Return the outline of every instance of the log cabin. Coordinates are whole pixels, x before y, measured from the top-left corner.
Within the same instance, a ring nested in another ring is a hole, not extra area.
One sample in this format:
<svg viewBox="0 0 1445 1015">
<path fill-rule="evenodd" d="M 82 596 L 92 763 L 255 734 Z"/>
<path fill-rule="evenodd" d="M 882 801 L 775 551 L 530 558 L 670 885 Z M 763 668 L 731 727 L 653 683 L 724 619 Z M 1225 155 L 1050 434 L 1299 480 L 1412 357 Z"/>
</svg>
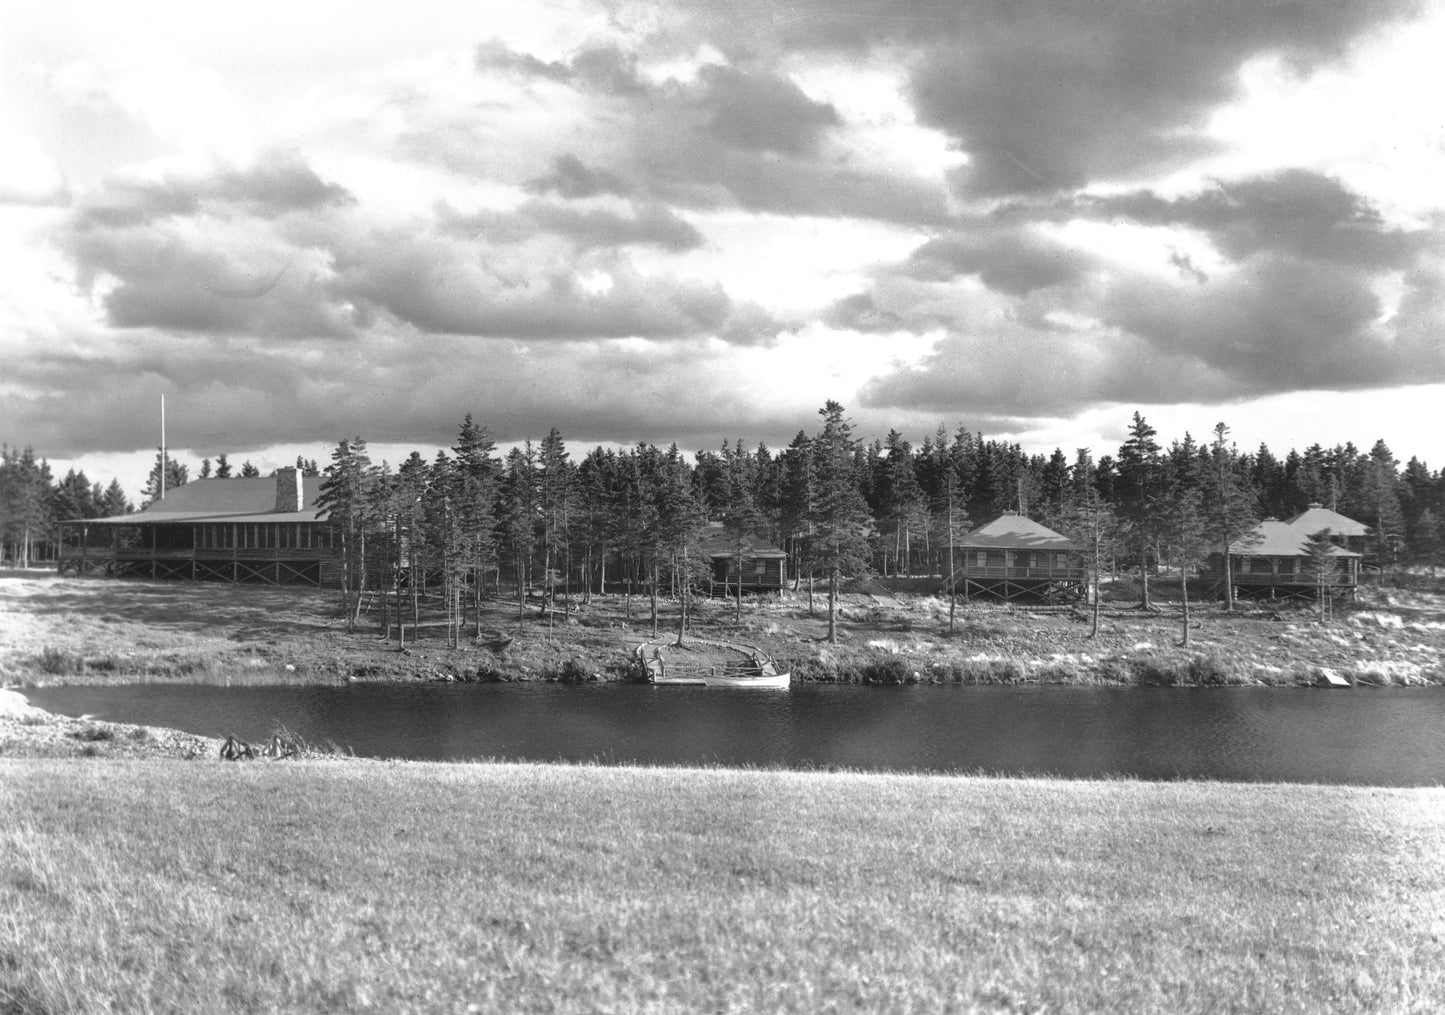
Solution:
<svg viewBox="0 0 1445 1015">
<path fill-rule="evenodd" d="M 278 470 L 274 477 L 201 478 L 174 489 L 138 513 L 114 517 L 62 522 L 59 573 L 327 587 L 339 587 L 342 573 L 330 530 L 317 506 L 322 478 L 303 476 L 294 466 Z"/>
<path fill-rule="evenodd" d="M 740 581 L 743 592 L 781 592 L 787 580 L 786 552 L 751 532 L 745 532 L 741 541 L 741 558 L 738 542 L 721 523 L 708 523 L 699 534 L 698 546 L 702 554 L 711 560 L 709 592 L 714 595 L 728 595 L 737 590 Z"/>
<path fill-rule="evenodd" d="M 952 584 L 955 592 L 969 599 L 975 595 L 1007 601 L 1026 600 L 1053 602 L 1070 602 L 1082 599 L 1086 591 L 1087 571 L 1081 551 L 1070 539 L 1015 511 L 1007 513 L 963 536 L 955 542 L 955 568 Z"/>
</svg>

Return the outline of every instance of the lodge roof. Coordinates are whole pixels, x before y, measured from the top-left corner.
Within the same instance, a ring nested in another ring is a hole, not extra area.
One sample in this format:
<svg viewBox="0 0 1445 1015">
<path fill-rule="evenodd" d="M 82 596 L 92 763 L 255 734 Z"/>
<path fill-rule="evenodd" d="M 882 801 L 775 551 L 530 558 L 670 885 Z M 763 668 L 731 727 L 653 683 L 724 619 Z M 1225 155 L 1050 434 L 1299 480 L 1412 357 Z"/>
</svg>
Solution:
<svg viewBox="0 0 1445 1015">
<path fill-rule="evenodd" d="M 323 479 L 316 476 L 302 477 L 303 510 L 280 512 L 276 510 L 278 479 L 274 477 L 200 478 L 166 492 L 166 496 L 138 512 L 128 515 L 85 520 L 92 523 L 117 525 L 170 524 L 189 522 L 265 522 L 298 523 L 319 521 L 321 513 L 317 505 Z"/>
<path fill-rule="evenodd" d="M 1259 541 L 1245 544 L 1238 552 L 1241 556 L 1299 557 L 1308 555 L 1308 544 L 1311 533 L 1292 524 L 1268 518 L 1253 529 Z M 1329 544 L 1329 555 L 1336 557 L 1361 557 L 1359 553 L 1346 550 L 1334 544 Z"/>
<path fill-rule="evenodd" d="M 996 519 L 964 535 L 956 545 L 966 548 L 981 548 L 1051 550 L 1067 551 L 1076 549 L 1074 543 L 1066 537 L 1027 517 L 1013 512 L 1008 512 Z"/>
<path fill-rule="evenodd" d="M 1298 528 L 1308 534 L 1316 533 L 1328 528 L 1332 535 L 1347 537 L 1366 536 L 1369 531 L 1369 526 L 1327 508 L 1318 502 L 1309 504 L 1307 510 L 1287 519 L 1285 524 Z"/>
<path fill-rule="evenodd" d="M 737 551 L 737 546 L 734 538 L 726 529 L 722 522 L 708 524 L 700 531 L 696 544 L 703 554 L 709 557 L 733 557 Z M 745 532 L 743 538 L 742 557 L 753 559 L 783 559 L 787 557 L 786 552 L 751 532 Z"/>
</svg>

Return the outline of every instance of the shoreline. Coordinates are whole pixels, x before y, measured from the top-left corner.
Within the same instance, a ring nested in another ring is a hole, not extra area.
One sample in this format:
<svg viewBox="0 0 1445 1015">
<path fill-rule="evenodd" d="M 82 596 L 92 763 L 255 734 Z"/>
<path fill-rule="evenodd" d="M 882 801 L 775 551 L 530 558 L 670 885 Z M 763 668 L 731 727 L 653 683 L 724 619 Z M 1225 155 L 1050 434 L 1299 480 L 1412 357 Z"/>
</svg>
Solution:
<svg viewBox="0 0 1445 1015">
<path fill-rule="evenodd" d="M 838 643 L 828 644 L 825 604 L 793 593 L 747 602 L 739 618 L 732 604 L 700 599 L 696 604 L 688 642 L 724 641 L 757 648 L 800 683 L 1111 686 L 1300 686 L 1337 679 L 1358 687 L 1445 686 L 1445 584 L 1444 580 L 1416 588 L 1375 590 L 1322 627 L 1306 608 L 1248 606 L 1233 614 L 1210 602 L 1193 610 L 1188 647 L 1181 644 L 1182 619 L 1167 600 L 1155 611 L 1139 611 L 1121 598 L 1106 603 L 1097 638 L 1085 609 L 1042 610 L 978 603 L 961 604 L 950 633 L 945 599 L 889 589 L 881 581 L 858 583 L 840 601 Z M 314 589 L 48 576 L 0 580 L 0 686 L 134 684 L 247 686 L 336 685 L 363 682 L 555 682 L 577 684 L 637 679 L 631 651 L 641 641 L 673 641 L 677 624 L 665 602 L 655 636 L 644 601 L 611 594 L 560 606 L 552 617 L 532 611 L 519 629 L 516 603 L 487 601 L 456 648 L 447 647 L 443 620 L 424 610 L 418 632 L 408 618 L 407 645 L 382 640 L 381 617 L 369 614 L 349 633 L 334 593 Z"/>
</svg>

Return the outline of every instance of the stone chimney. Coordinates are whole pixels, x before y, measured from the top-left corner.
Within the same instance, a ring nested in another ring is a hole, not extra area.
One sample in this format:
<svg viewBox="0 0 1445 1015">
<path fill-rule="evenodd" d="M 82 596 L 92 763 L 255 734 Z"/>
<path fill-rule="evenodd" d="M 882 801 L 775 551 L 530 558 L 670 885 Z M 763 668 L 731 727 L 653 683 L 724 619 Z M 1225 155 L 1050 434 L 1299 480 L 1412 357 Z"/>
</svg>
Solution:
<svg viewBox="0 0 1445 1015">
<path fill-rule="evenodd" d="M 304 506 L 303 477 L 300 469 L 293 467 L 284 467 L 276 471 L 276 512 L 296 512 L 302 510 Z"/>
</svg>

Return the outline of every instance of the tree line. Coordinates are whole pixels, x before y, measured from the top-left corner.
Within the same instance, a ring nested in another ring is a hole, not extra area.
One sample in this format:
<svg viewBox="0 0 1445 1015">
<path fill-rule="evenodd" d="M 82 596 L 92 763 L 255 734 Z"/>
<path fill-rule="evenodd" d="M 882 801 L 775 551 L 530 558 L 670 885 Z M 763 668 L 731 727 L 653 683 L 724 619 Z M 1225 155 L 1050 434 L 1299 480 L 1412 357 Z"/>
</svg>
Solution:
<svg viewBox="0 0 1445 1015">
<path fill-rule="evenodd" d="M 372 463 L 360 436 L 341 441 L 325 471 L 325 503 L 348 546 L 349 589 L 358 590 L 367 561 L 387 552 L 446 583 L 453 569 L 521 589 L 559 583 L 582 592 L 617 581 L 630 591 L 684 588 L 701 563 L 688 553 L 703 522 L 721 522 L 738 547 L 750 532 L 784 549 L 793 580 L 836 579 L 868 570 L 885 575 L 949 575 L 954 534 L 1015 510 L 1107 555 L 1144 568 L 1143 599 L 1148 603 L 1147 563 L 1164 559 L 1187 562 L 1237 543 L 1262 517 L 1288 518 L 1316 501 L 1371 526 L 1372 551 L 1381 561 L 1434 565 L 1442 555 L 1445 477 L 1413 456 L 1403 467 L 1382 440 L 1365 452 L 1350 444 L 1292 450 L 1281 460 L 1264 444 L 1252 453 L 1238 448 L 1221 422 L 1202 443 L 1188 433 L 1166 445 L 1138 412 L 1117 452 L 1095 458 L 1089 448 L 1041 455 L 967 429 L 941 427 L 915 445 L 894 429 L 881 439 L 860 440 L 840 403 L 828 401 L 813 432 L 802 430 L 781 450 L 735 441 L 688 456 L 647 443 L 621 451 L 596 448 L 574 461 L 558 431 L 500 455 L 485 426 L 465 418 L 454 447 L 429 461 L 416 452 L 397 467 Z M 33 450 L 5 447 L 0 458 L 0 536 L 6 558 L 28 562 L 63 520 L 124 514 L 132 508 L 117 480 L 103 488 L 73 469 L 57 482 Z M 188 466 L 159 452 L 142 496 L 142 507 L 159 494 L 190 480 Z M 201 463 L 199 477 L 229 477 L 233 468 L 224 453 Z M 321 473 L 315 461 L 297 460 L 307 474 Z M 467 589 L 479 590 L 486 582 L 469 578 Z M 248 461 L 240 474 L 260 474 Z"/>
<path fill-rule="evenodd" d="M 457 633 L 471 613 L 479 629 L 483 594 L 516 594 L 521 619 L 529 590 L 568 591 L 584 597 L 609 586 L 651 599 L 655 625 L 658 592 L 680 598 L 685 625 L 688 592 L 707 563 L 696 558 L 697 537 L 705 522 L 720 523 L 739 559 L 752 535 L 785 549 L 794 582 L 827 582 L 831 634 L 839 579 L 864 573 L 952 576 L 958 534 L 1012 510 L 1073 537 L 1097 570 L 1106 560 L 1140 568 L 1142 605 L 1149 605 L 1149 566 L 1164 559 L 1186 568 L 1212 552 L 1241 551 L 1261 517 L 1290 517 L 1316 501 L 1369 524 L 1380 560 L 1434 564 L 1440 557 L 1445 478 L 1413 457 L 1403 469 L 1382 440 L 1366 454 L 1349 444 L 1292 451 L 1281 461 L 1263 445 L 1254 453 L 1240 451 L 1221 422 L 1203 444 L 1188 433 L 1166 446 L 1138 412 L 1118 453 L 1094 458 L 1090 449 L 1039 455 L 968 430 L 940 428 L 916 447 L 896 431 L 870 442 L 859 438 L 840 403 L 828 401 L 813 432 L 802 430 L 780 451 L 735 441 L 692 455 L 646 443 L 620 451 L 596 447 L 575 461 L 555 427 L 538 445 L 528 441 L 500 456 L 487 428 L 466 416 L 453 447 L 429 461 L 416 452 L 396 468 L 371 462 L 360 435 L 341 440 L 325 470 L 322 500 L 342 549 L 346 594 L 353 613 L 389 574 L 387 625 L 399 625 L 428 582 L 444 589 Z"/>
</svg>

